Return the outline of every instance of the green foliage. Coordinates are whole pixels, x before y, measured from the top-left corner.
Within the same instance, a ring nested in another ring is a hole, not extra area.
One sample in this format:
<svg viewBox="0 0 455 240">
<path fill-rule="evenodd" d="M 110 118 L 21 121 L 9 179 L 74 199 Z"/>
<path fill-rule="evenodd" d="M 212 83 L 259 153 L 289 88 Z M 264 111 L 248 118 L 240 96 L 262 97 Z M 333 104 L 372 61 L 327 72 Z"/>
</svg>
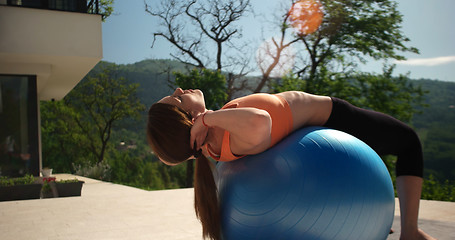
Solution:
<svg viewBox="0 0 455 240">
<path fill-rule="evenodd" d="M 114 0 L 99 0 L 99 11 L 98 13 L 101 14 L 103 22 L 104 22 L 106 18 L 107 18 L 112 14 L 114 10 L 113 8 Z M 91 13 L 97 13 L 96 8 L 95 4 L 90 4 L 89 7 L 88 12 Z M 91 3 L 94 3 L 94 1 L 92 0 Z"/>
<path fill-rule="evenodd" d="M 455 83 L 451 82 L 444 82 L 429 80 L 419 80 L 418 83 L 429 92 L 425 97 L 425 102 L 429 107 L 424 109 L 417 108 L 423 113 L 415 115 L 412 122 L 418 132 L 422 142 L 425 162 L 426 175 L 433 175 L 436 180 L 443 182 L 444 180 L 455 181 L 455 105 Z"/>
<path fill-rule="evenodd" d="M 424 199 L 429 200 L 448 201 L 455 202 L 455 181 L 443 180 L 439 180 L 432 174 L 428 174 L 424 178 L 422 189 L 421 198 Z M 396 160 L 396 156 L 381 156 L 388 169 L 391 175 L 391 180 L 392 178 L 393 185 L 396 186 L 395 166 Z M 396 189 L 394 186 L 395 191 L 395 196 L 398 196 Z"/>
<path fill-rule="evenodd" d="M 136 180 L 136 184 L 135 185 L 149 190 L 160 189 L 165 189 L 170 180 L 169 174 L 168 173 L 164 171 L 159 171 L 162 170 L 162 169 L 160 165 L 163 165 L 159 162 L 145 162 L 145 163 L 141 169 L 141 173 Z"/>
<path fill-rule="evenodd" d="M 373 109 L 377 111 L 389 114 L 405 122 L 410 122 L 414 114 L 418 112 L 416 106 L 422 107 L 426 106 L 423 102 L 425 92 L 420 86 L 416 86 L 406 75 L 400 75 L 397 77 L 392 77 L 393 67 L 385 68 L 383 74 L 378 75 L 369 73 L 361 73 L 352 77 L 356 79 L 361 95 L 356 99 L 357 104 L 365 108 Z"/>
<path fill-rule="evenodd" d="M 43 197 L 49 195 L 47 194 L 51 194 L 52 190 L 49 182 L 48 181 L 44 181 L 42 187 L 41 191 L 43 195 Z"/>
<path fill-rule="evenodd" d="M 426 129 L 427 133 L 425 138 L 423 141 L 424 159 L 431 160 L 425 162 L 425 167 L 428 169 L 438 169 L 437 171 L 433 171 L 432 174 L 439 179 L 446 179 L 455 180 L 455 163 L 454 159 L 455 153 L 455 127 L 453 124 L 448 126 L 440 127 L 433 126 Z"/>
<path fill-rule="evenodd" d="M 432 175 L 431 174 L 428 178 L 424 179 L 424 181 L 422 189 L 422 199 L 434 200 L 443 201 L 448 201 L 455 202 L 455 181 L 452 181 L 446 180 L 442 182 L 438 180 Z"/>
<path fill-rule="evenodd" d="M 52 167 L 57 172 L 72 172 L 73 168 L 73 165 L 80 165 L 85 163 L 89 159 L 94 159 L 91 154 L 86 144 L 89 140 L 85 134 L 79 129 L 76 123 L 73 119 L 76 118 L 77 114 L 74 109 L 68 106 L 62 101 L 54 101 L 50 102 L 40 102 L 41 121 L 43 166 Z"/>
<path fill-rule="evenodd" d="M 367 1 L 351 0 L 323 0 L 325 14 L 323 23 L 319 31 L 320 35 L 316 36 L 310 40 L 313 44 L 319 41 L 318 45 L 324 50 L 324 53 L 329 54 L 331 59 L 335 59 L 339 55 L 350 55 L 363 60 L 362 55 L 370 56 L 377 60 L 389 58 L 400 59 L 405 59 L 397 52 L 411 52 L 418 53 L 418 49 L 411 47 L 407 47 L 403 44 L 411 40 L 404 36 L 401 30 L 402 16 L 397 7 L 397 2 L 389 0 L 371 0 Z"/>
<path fill-rule="evenodd" d="M 88 163 L 86 162 L 80 165 L 75 165 L 74 163 L 73 167 L 75 174 L 78 175 L 100 180 L 106 181 L 110 181 L 111 179 L 111 169 L 109 165 L 105 162 L 102 162 L 94 164 Z"/>
<path fill-rule="evenodd" d="M 41 102 L 42 117 L 43 161 L 44 166 L 52 166 L 56 172 L 68 172 L 73 170 L 73 165 L 79 167 L 82 172 L 90 172 L 90 167 L 96 169 L 96 165 L 102 163 L 109 146 L 109 142 L 112 131 L 123 120 L 128 118 L 135 122 L 140 116 L 140 112 L 145 109 L 135 94 L 138 84 L 128 84 L 124 77 L 116 78 L 116 64 L 101 66 L 93 75 L 89 75 L 85 78 L 61 101 Z"/>
<path fill-rule="evenodd" d="M 35 177 L 32 175 L 25 175 L 25 176 L 18 178 L 9 178 L 4 176 L 0 176 L 0 186 L 11 186 L 22 185 L 33 184 L 35 181 Z"/>
<path fill-rule="evenodd" d="M 306 55 L 303 62 L 295 67 L 294 72 L 298 77 L 305 80 L 304 88 L 316 92 L 321 93 L 320 89 L 337 83 L 329 82 L 325 80 L 334 78 L 339 81 L 350 82 L 358 62 L 366 63 L 365 58 L 369 57 L 378 60 L 396 59 L 401 60 L 405 58 L 400 53 L 407 52 L 419 53 L 416 48 L 405 46 L 405 43 L 411 41 L 401 32 L 402 16 L 397 9 L 397 3 L 389 0 L 373 0 L 369 1 L 349 0 L 322 0 L 325 16 L 319 30 L 312 34 L 304 36 L 296 35 L 293 45 L 302 46 L 302 50 Z M 330 88 L 341 86 L 331 86 Z M 286 31 L 285 27 L 282 31 Z"/>
<path fill-rule="evenodd" d="M 207 69 L 197 70 L 199 69 L 194 68 L 188 75 L 178 72 L 173 72 L 176 77 L 175 82 L 175 86 L 181 87 L 183 89 L 200 89 L 204 94 L 205 99 L 206 103 L 206 107 L 210 109 L 219 109 L 224 105 L 227 98 L 227 93 L 226 82 L 225 78 L 220 71 L 215 71 Z"/>
<path fill-rule="evenodd" d="M 103 67 L 95 76 L 88 76 L 71 91 L 64 99 L 66 105 L 74 109 L 77 114 L 73 119 L 77 126 L 90 141 L 86 143 L 92 155 L 96 158 L 93 162 L 98 163 L 103 161 L 107 146 L 113 129 L 120 120 L 127 118 L 139 119 L 141 110 L 142 111 L 146 108 L 140 101 L 135 94 L 136 90 L 139 86 L 138 84 L 128 84 L 125 78 L 116 76 L 116 65 Z"/>
<path fill-rule="evenodd" d="M 172 167 L 167 166 L 162 163 L 155 157 L 151 157 L 151 160 L 142 158 L 134 154 L 130 151 L 117 151 L 115 155 L 109 158 L 109 163 L 112 173 L 112 181 L 118 183 L 150 190 L 177 188 L 184 186 L 185 173 L 185 169 L 183 165 Z"/>
<path fill-rule="evenodd" d="M 76 179 L 69 179 L 59 180 L 55 182 L 58 183 L 63 183 L 61 184 L 66 183 L 73 183 L 80 182 L 80 180 L 79 180 L 75 178 Z"/>
<path fill-rule="evenodd" d="M 393 72 L 394 66 L 385 66 L 382 74 L 378 74 L 357 72 L 352 72 L 348 74 L 342 73 L 335 73 L 329 72 L 327 68 L 322 68 L 320 74 L 314 78 L 317 80 L 310 81 L 308 78 L 300 78 L 295 75 L 289 75 L 277 81 L 272 86 L 274 92 L 279 92 L 293 90 L 298 90 L 323 95 L 338 97 L 346 100 L 360 107 L 376 110 L 393 116 L 403 121 L 408 122 L 412 119 L 413 114 L 417 112 L 416 106 L 423 107 L 424 95 L 425 91 L 419 86 L 416 86 L 407 76 L 403 75 L 396 77 L 392 76 Z"/>
<path fill-rule="evenodd" d="M 185 65 L 179 62 L 170 60 L 154 60 L 148 59 L 133 64 L 121 65 L 118 66 L 118 76 L 127 79 L 129 83 L 139 84 L 140 88 L 137 89 L 137 95 L 145 106 L 150 106 L 163 97 L 171 94 L 175 90 L 175 86 L 169 86 L 169 82 L 173 83 L 175 79 L 173 72 L 177 71 L 183 73 L 187 73 Z M 103 66 L 112 64 L 107 62 L 100 62 L 91 72 L 99 71 Z"/>
</svg>

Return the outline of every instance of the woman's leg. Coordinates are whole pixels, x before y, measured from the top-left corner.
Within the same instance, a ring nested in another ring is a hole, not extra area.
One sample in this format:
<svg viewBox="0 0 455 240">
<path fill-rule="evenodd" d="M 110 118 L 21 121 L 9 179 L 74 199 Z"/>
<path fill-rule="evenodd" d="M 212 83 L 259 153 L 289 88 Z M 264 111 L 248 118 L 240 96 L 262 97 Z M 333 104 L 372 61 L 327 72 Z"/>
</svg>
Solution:
<svg viewBox="0 0 455 240">
<path fill-rule="evenodd" d="M 419 177 L 413 176 L 398 176 L 396 180 L 397 191 L 398 193 L 400 205 L 401 227 L 401 234 L 400 239 L 403 240 L 415 240 L 413 239 L 419 240 L 420 239 L 427 240 L 435 239 L 430 236 L 418 228 L 418 219 L 419 205 L 422 185 L 423 179 Z"/>
<path fill-rule="evenodd" d="M 363 141 L 376 151 L 380 155 L 397 155 L 396 170 L 396 176 L 409 175 L 423 177 L 423 156 L 421 144 L 418 136 L 413 129 L 404 123 L 388 115 L 381 113 L 356 107 L 341 99 L 333 98 L 333 104 L 332 113 L 324 126 L 330 128 L 336 129 L 350 134 L 358 138 Z"/>
<path fill-rule="evenodd" d="M 421 145 L 417 135 L 414 130 L 400 121 L 388 115 L 373 111 L 362 109 L 354 106 L 345 101 L 336 98 L 332 98 L 333 104 L 332 113 L 328 121 L 324 126 L 346 132 L 364 141 L 380 155 L 385 155 L 389 154 L 397 156 L 396 170 L 397 180 L 397 190 L 400 203 L 401 229 L 401 239 L 433 239 L 422 231 L 418 229 L 417 222 L 423 177 L 423 155 Z"/>
</svg>

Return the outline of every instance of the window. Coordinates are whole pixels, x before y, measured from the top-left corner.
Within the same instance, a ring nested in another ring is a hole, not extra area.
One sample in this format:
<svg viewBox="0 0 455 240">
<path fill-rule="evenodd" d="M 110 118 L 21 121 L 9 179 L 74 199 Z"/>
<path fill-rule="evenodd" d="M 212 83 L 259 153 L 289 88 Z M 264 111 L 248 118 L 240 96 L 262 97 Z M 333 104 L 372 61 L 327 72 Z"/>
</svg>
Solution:
<svg viewBox="0 0 455 240">
<path fill-rule="evenodd" d="M 74 12 L 78 12 L 87 13 L 87 0 L 7 0 L 7 5 L 34 8 L 47 9 L 67 11 Z M 0 0 L 0 4 L 5 2 Z M 95 3 L 98 4 L 98 2 Z"/>
<path fill-rule="evenodd" d="M 36 76 L 26 76 L 0 75 L 0 170 L 0 176 L 18 177 L 27 174 L 39 175 L 38 118 L 37 109 Z"/>
</svg>

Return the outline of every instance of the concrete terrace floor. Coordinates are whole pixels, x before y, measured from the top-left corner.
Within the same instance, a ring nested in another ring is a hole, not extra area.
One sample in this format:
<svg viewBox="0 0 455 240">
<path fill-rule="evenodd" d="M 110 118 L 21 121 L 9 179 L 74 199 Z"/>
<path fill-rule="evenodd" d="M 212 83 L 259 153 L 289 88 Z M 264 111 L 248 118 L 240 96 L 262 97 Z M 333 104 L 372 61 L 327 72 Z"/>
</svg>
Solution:
<svg viewBox="0 0 455 240">
<path fill-rule="evenodd" d="M 110 239 L 137 240 L 147 239 L 184 240 L 202 240 L 200 225 L 194 214 L 193 205 L 193 189 L 186 189 L 155 191 L 147 191 L 131 187 L 65 174 L 56 174 L 57 179 L 79 179 L 85 181 L 81 197 L 76 197 L 0 202 L 0 240 L 62 240 Z M 433 236 L 441 240 L 455 239 L 455 203 L 421 200 L 420 221 L 420 227 Z M 388 240 L 398 240 L 400 231 L 399 206 L 397 201 L 393 226 L 395 233 L 389 236 Z"/>
</svg>

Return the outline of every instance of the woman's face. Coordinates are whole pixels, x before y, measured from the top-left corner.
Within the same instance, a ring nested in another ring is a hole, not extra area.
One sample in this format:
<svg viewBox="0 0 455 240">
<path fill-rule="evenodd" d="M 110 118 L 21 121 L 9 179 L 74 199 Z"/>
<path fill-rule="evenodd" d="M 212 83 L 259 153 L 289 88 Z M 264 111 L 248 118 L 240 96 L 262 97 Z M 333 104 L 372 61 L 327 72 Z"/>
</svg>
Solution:
<svg viewBox="0 0 455 240">
<path fill-rule="evenodd" d="M 178 107 L 189 113 L 194 117 L 201 113 L 205 112 L 205 104 L 203 92 L 197 89 L 195 90 L 189 89 L 191 90 L 182 90 L 181 88 L 177 88 L 172 95 L 164 97 L 157 102 L 162 103 L 173 105 Z"/>
</svg>

